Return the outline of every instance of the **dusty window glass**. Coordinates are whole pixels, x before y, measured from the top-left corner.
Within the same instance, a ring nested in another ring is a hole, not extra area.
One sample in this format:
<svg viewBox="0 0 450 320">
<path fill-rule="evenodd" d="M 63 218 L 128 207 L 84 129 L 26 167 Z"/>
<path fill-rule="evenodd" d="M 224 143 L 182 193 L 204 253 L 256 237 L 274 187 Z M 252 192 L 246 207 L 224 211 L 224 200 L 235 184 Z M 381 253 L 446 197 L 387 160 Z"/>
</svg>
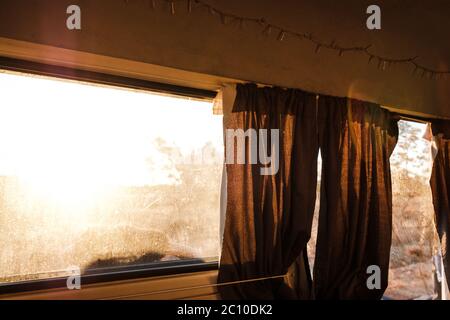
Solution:
<svg viewBox="0 0 450 320">
<path fill-rule="evenodd" d="M 432 201 L 431 189 L 429 183 L 432 166 L 431 141 L 424 138 L 427 128 L 426 124 L 407 121 L 398 121 L 399 131 L 399 139 L 393 154 L 390 159 L 391 165 L 393 196 L 393 226 L 389 279 L 389 284 L 385 294 L 386 298 L 397 299 L 429 299 L 433 298 L 437 289 L 435 279 L 435 266 L 433 262 L 433 257 L 437 252 L 438 241 L 434 223 L 434 211 Z"/>
<path fill-rule="evenodd" d="M 222 116 L 213 115 L 211 102 L 202 101 L 113 87 L 108 87 L 14 73 L 0 72 L 0 233 L 0 283 L 65 276 L 75 266 L 83 272 L 90 270 L 108 270 L 112 267 L 128 267 L 144 264 L 160 264 L 180 260 L 195 259 L 202 262 L 217 258 L 219 248 L 219 202 L 223 163 Z"/>
</svg>

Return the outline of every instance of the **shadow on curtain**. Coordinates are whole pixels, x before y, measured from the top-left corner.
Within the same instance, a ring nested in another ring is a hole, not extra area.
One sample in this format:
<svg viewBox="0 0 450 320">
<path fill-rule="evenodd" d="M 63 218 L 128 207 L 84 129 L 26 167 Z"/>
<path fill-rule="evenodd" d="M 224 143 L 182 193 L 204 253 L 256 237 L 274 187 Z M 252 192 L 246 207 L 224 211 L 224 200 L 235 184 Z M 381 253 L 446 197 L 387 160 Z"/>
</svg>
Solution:
<svg viewBox="0 0 450 320">
<path fill-rule="evenodd" d="M 249 154 L 251 139 L 246 139 L 245 143 L 247 155 L 245 164 L 227 164 L 227 206 L 218 284 L 281 275 L 287 275 L 282 278 L 219 286 L 219 291 L 223 299 L 307 299 L 311 297 L 311 277 L 306 257 L 306 245 L 310 237 L 311 227 L 316 195 L 318 147 L 316 113 L 316 96 L 299 90 L 263 87 L 259 89 L 255 84 L 237 85 L 236 101 L 226 129 L 242 129 L 245 133 L 248 129 L 265 130 L 279 129 L 279 169 L 274 175 L 261 175 L 260 169 L 264 167 L 262 163 L 251 164 Z M 257 154 L 261 151 L 258 145 Z"/>
<path fill-rule="evenodd" d="M 380 299 L 387 288 L 391 240 L 392 218 L 392 194 L 390 164 L 389 159 L 397 142 L 398 127 L 390 112 L 375 104 L 351 99 L 321 96 L 319 102 L 319 130 L 322 161 L 322 172 L 319 222 L 314 270 L 314 286 L 316 299 Z M 367 268 L 374 265 L 379 267 L 380 283 L 379 287 L 368 289 L 367 282 L 369 276 Z"/>
<path fill-rule="evenodd" d="M 260 175 L 261 163 L 251 164 L 247 153 L 246 164 L 227 164 L 227 208 L 218 282 L 223 284 L 231 282 L 277 276 L 281 278 L 218 286 L 223 299 L 380 299 L 387 286 L 390 252 L 392 220 L 392 197 L 390 164 L 389 159 L 397 142 L 398 130 L 396 121 L 390 112 L 375 104 L 344 98 L 321 96 L 318 100 L 316 95 L 293 89 L 269 88 L 248 84 L 237 86 L 237 96 L 226 129 L 258 130 L 263 129 L 279 129 L 279 171 L 273 175 Z M 314 286 L 312 281 L 307 258 L 306 245 L 310 237 L 316 195 L 317 173 L 317 161 L 319 144 L 322 156 L 322 173 L 319 226 L 314 271 Z M 367 284 L 369 266 L 379 266 L 379 286 L 370 289 Z M 251 139 L 246 139 L 246 150 L 250 151 Z"/>
</svg>

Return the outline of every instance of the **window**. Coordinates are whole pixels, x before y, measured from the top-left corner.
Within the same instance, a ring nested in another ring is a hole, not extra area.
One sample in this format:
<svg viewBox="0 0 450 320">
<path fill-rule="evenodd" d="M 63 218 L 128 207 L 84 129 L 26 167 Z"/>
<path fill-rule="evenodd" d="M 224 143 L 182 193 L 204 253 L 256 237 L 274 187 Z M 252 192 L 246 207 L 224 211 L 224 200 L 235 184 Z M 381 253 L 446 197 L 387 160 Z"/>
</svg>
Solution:
<svg viewBox="0 0 450 320">
<path fill-rule="evenodd" d="M 399 139 L 391 159 L 391 165 L 393 196 L 393 226 L 389 279 L 389 285 L 385 293 L 386 297 L 393 299 L 429 299 L 433 298 L 437 288 L 435 281 L 433 257 L 437 254 L 438 240 L 434 222 L 434 210 L 429 182 L 432 166 L 431 142 L 423 138 L 427 129 L 427 124 L 401 120 L 398 124 L 399 128 Z"/>
<path fill-rule="evenodd" d="M 222 116 L 213 115 L 212 102 L 127 89 L 111 86 L 104 86 L 0 70 L 0 175 L 0 284 L 39 279 L 48 279 L 66 276 L 78 268 L 83 273 L 104 273 L 123 268 L 164 265 L 170 262 L 216 261 L 219 249 L 219 206 L 223 163 Z"/>
<path fill-rule="evenodd" d="M 426 124 L 402 120 L 398 122 L 399 132 L 399 138 L 395 149 L 390 159 L 392 180 L 393 198 L 393 228 L 388 288 L 385 292 L 385 299 L 433 299 L 440 285 L 436 281 L 435 268 L 436 256 L 439 244 L 434 222 L 434 210 L 429 182 L 432 166 L 431 141 L 424 139 L 428 129 Z M 318 221 L 320 205 L 320 189 L 322 160 L 319 152 L 318 163 L 318 180 L 316 204 L 312 228 L 311 238 L 308 244 L 308 254 L 311 270 L 313 269 L 317 237 Z"/>
</svg>

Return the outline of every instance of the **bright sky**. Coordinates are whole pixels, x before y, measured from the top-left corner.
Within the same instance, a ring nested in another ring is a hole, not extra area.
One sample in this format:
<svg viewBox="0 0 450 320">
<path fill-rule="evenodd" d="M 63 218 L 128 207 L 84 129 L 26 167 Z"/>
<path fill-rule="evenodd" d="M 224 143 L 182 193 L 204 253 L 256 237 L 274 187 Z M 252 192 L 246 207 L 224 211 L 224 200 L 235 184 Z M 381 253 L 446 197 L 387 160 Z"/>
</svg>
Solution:
<svg viewBox="0 0 450 320">
<path fill-rule="evenodd" d="M 108 87 L 91 85 L 48 78 L 29 76 L 21 74 L 0 72 L 0 87 L 2 93 L 0 97 L 0 175 L 14 175 L 40 190 L 54 191 L 66 188 L 73 192 L 83 189 L 87 192 L 100 188 L 113 185 L 147 185 L 169 183 L 168 177 L 167 158 L 157 151 L 154 142 L 156 138 L 161 137 L 169 144 L 178 146 L 184 154 L 189 154 L 192 150 L 200 148 L 209 141 L 220 150 L 222 142 L 222 116 L 212 115 L 212 103 Z M 155 166 L 156 170 L 149 170 L 149 157 Z"/>
</svg>

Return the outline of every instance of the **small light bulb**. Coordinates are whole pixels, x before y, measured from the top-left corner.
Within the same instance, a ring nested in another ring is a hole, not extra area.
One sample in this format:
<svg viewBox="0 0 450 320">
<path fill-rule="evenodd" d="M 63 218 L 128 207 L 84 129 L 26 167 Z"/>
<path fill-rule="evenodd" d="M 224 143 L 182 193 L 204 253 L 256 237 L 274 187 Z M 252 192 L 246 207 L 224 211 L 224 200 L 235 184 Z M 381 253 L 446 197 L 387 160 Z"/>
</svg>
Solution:
<svg viewBox="0 0 450 320">
<path fill-rule="evenodd" d="M 279 40 L 277 41 L 283 41 L 283 40 L 285 36 L 285 31 L 283 30 L 281 30 L 279 34 L 277 39 Z"/>
<path fill-rule="evenodd" d="M 315 49 L 315 53 L 319 53 L 321 46 L 322 45 L 318 44 L 317 45 Z"/>
</svg>

